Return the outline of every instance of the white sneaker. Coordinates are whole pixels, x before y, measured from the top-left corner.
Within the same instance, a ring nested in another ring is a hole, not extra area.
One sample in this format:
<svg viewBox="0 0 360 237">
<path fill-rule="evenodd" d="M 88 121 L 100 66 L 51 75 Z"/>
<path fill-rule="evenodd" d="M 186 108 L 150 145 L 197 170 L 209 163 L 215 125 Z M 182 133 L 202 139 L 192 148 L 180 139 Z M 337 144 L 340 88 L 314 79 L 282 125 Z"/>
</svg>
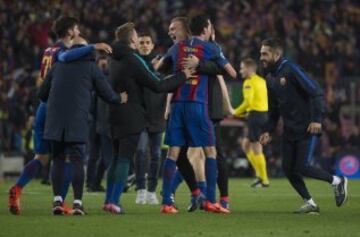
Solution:
<svg viewBox="0 0 360 237">
<path fill-rule="evenodd" d="M 156 192 L 147 192 L 147 195 L 146 200 L 147 204 L 154 205 L 158 205 L 159 203 L 158 198 L 157 200 Z"/>
<path fill-rule="evenodd" d="M 141 190 L 137 190 L 137 194 L 135 202 L 137 204 L 146 204 L 146 190 L 144 189 L 139 189 Z"/>
</svg>

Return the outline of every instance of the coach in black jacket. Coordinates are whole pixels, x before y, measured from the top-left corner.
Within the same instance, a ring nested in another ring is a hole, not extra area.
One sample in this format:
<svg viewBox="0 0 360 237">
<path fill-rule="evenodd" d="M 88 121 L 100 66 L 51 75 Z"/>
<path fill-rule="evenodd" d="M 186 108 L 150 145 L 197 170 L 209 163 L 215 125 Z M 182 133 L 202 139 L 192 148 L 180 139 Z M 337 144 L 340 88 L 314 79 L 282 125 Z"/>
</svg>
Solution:
<svg viewBox="0 0 360 237">
<path fill-rule="evenodd" d="M 114 141 L 114 149 L 115 155 L 108 172 L 107 195 L 105 202 L 105 208 L 115 213 L 122 213 L 119 203 L 118 203 L 128 174 L 129 164 L 135 153 L 141 131 L 147 126 L 146 111 L 144 105 L 144 87 L 148 88 L 156 92 L 168 92 L 173 91 L 179 86 L 184 83 L 187 77 L 191 77 L 192 70 L 186 70 L 166 80 L 160 80 L 152 70 L 150 70 L 146 63 L 136 51 L 136 45 L 138 37 L 133 23 L 127 23 L 118 27 L 115 33 L 116 41 L 113 45 L 113 52 L 110 64 L 110 78 L 115 91 L 118 92 L 126 91 L 129 96 L 128 103 L 121 105 L 111 106 L 110 111 L 110 116 L 111 130 Z"/>
<path fill-rule="evenodd" d="M 279 117 L 282 116 L 284 123 L 283 148 L 283 169 L 285 174 L 294 188 L 305 201 L 304 205 L 295 212 L 298 213 L 315 213 L 319 212 L 319 208 L 310 195 L 303 180 L 303 176 L 309 177 L 321 180 L 332 184 L 335 193 L 336 205 L 340 206 L 346 201 L 347 195 L 347 180 L 343 177 L 333 176 L 325 171 L 311 165 L 311 162 L 321 128 L 322 116 L 325 110 L 323 91 L 320 87 L 317 82 L 309 78 L 307 74 L 297 65 L 283 57 L 283 48 L 279 39 L 274 38 L 270 38 L 263 41 L 262 43 L 260 60 L 263 66 L 269 73 L 266 78 L 267 82 L 269 99 L 269 120 L 266 132 L 260 138 L 261 144 L 266 144 L 269 140 L 269 133 L 275 130 Z"/>
<path fill-rule="evenodd" d="M 97 67 L 92 56 L 87 55 L 76 61 L 69 63 L 59 63 L 55 64 L 47 76 L 42 88 L 41 99 L 46 100 L 48 93 L 47 106 L 47 110 L 45 126 L 44 138 L 51 141 L 51 153 L 54 161 L 53 165 L 52 178 L 53 189 L 55 197 L 54 204 L 54 212 L 62 212 L 61 207 L 61 197 L 63 185 L 63 180 L 65 156 L 69 158 L 74 168 L 73 184 L 74 190 L 74 209 L 79 214 L 83 214 L 81 199 L 82 199 L 84 178 L 84 171 L 83 167 L 85 155 L 85 145 L 89 138 L 89 133 L 90 111 L 92 96 L 92 91 L 95 90 L 102 98 L 108 102 L 118 104 L 120 103 L 120 98 L 112 89 L 101 70 Z"/>
</svg>

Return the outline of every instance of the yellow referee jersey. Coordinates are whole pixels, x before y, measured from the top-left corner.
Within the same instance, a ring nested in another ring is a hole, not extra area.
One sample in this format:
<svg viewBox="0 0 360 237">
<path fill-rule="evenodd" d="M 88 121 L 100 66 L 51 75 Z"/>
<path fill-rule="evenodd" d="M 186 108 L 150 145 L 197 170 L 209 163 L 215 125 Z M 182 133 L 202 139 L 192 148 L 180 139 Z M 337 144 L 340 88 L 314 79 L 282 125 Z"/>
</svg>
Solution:
<svg viewBox="0 0 360 237">
<path fill-rule="evenodd" d="M 244 81 L 243 88 L 243 95 L 244 99 L 242 103 L 235 110 L 235 116 L 241 116 L 246 112 L 254 111 L 263 112 L 267 112 L 268 110 L 268 99 L 266 83 L 265 79 L 264 79 L 256 74 L 254 74 L 254 75 Z"/>
</svg>

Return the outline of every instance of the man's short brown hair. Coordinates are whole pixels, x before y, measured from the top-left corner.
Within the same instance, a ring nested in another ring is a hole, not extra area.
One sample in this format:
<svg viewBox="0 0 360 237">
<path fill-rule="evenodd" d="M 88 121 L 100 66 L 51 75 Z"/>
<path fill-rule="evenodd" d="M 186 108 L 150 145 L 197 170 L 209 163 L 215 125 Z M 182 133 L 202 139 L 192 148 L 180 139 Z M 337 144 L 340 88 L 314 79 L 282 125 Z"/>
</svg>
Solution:
<svg viewBox="0 0 360 237">
<path fill-rule="evenodd" d="M 245 59 L 241 60 L 241 64 L 242 63 L 246 66 L 254 68 L 255 70 L 257 69 L 257 65 L 255 61 L 251 58 L 247 57 L 249 58 L 243 58 Z"/>
<path fill-rule="evenodd" d="M 134 23 L 130 22 L 128 22 L 122 25 L 117 27 L 115 31 L 115 37 L 117 41 L 123 42 L 127 44 L 131 43 L 130 42 L 131 37 L 134 29 L 135 29 L 135 27 Z"/>
</svg>

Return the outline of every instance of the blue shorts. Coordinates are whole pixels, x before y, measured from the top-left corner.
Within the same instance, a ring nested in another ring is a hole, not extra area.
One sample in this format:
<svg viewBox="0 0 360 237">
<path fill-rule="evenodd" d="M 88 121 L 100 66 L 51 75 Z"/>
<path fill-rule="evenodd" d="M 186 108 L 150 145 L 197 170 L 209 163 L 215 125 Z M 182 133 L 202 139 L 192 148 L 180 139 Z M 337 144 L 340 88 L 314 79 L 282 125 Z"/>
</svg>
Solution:
<svg viewBox="0 0 360 237">
<path fill-rule="evenodd" d="M 215 146 L 215 141 L 214 126 L 212 122 L 209 117 L 207 104 L 192 102 L 176 102 L 171 104 L 171 110 L 167 126 L 165 140 L 165 144 L 172 146 L 204 147 L 209 146 Z"/>
<path fill-rule="evenodd" d="M 34 143 L 35 147 L 34 150 L 35 154 L 48 154 L 50 149 L 49 150 L 50 147 L 49 142 L 43 139 L 45 123 L 46 113 L 46 103 L 41 102 L 37 109 L 37 110 L 34 123 Z"/>
</svg>

